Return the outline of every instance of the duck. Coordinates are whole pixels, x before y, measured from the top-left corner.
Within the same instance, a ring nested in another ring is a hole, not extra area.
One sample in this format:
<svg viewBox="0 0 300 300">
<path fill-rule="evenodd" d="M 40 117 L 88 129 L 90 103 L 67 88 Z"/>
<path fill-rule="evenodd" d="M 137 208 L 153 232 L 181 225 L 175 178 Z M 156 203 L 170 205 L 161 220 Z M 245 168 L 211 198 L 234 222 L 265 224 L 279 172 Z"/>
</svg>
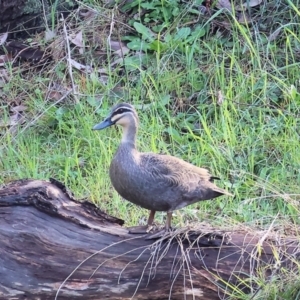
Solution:
<svg viewBox="0 0 300 300">
<path fill-rule="evenodd" d="M 146 225 L 129 227 L 129 233 L 148 233 L 153 227 L 155 214 L 158 210 L 167 213 L 164 231 L 170 231 L 173 212 L 182 208 L 200 201 L 213 199 L 223 195 L 232 196 L 230 193 L 214 184 L 213 181 L 220 178 L 211 175 L 207 169 L 196 166 L 174 156 L 149 152 L 139 152 L 136 146 L 136 142 L 139 123 L 139 118 L 134 106 L 128 103 L 121 103 L 114 106 L 106 118 L 100 123 L 94 126 L 92 130 L 101 130 L 114 125 L 122 127 L 123 131 L 121 141 L 109 167 L 109 177 L 114 188 L 121 197 L 141 207 L 150 211 L 147 223 Z"/>
</svg>

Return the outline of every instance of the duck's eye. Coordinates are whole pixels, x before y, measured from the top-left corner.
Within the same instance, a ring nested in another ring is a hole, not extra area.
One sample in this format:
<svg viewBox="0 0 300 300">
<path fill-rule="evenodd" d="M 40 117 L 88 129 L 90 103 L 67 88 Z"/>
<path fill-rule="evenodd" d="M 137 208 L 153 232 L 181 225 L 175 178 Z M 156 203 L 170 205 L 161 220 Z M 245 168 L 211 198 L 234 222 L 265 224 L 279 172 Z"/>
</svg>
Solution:
<svg viewBox="0 0 300 300">
<path fill-rule="evenodd" d="M 118 110 L 118 113 L 123 113 L 124 111 L 124 109 L 122 108 Z"/>
</svg>

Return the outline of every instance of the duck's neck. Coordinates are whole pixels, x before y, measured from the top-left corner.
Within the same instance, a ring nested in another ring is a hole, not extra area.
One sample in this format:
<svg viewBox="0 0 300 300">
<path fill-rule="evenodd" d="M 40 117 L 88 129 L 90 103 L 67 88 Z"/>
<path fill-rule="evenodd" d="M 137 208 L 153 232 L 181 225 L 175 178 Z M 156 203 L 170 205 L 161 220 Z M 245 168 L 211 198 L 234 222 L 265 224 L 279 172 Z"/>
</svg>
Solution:
<svg viewBox="0 0 300 300">
<path fill-rule="evenodd" d="M 135 149 L 136 147 L 136 140 L 137 130 L 137 126 L 136 122 L 131 122 L 133 123 L 128 124 L 128 126 L 123 127 L 123 133 L 121 143 L 124 147 L 125 145 L 127 146 Z"/>
</svg>

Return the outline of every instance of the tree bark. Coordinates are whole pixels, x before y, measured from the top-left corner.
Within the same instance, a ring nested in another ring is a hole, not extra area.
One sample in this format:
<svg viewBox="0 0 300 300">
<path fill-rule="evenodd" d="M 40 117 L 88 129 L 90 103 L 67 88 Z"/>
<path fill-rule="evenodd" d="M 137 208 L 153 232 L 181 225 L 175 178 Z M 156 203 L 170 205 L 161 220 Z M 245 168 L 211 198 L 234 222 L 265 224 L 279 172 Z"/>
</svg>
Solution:
<svg viewBox="0 0 300 300">
<path fill-rule="evenodd" d="M 298 258 L 298 241 L 293 238 L 273 238 L 269 232 L 257 232 L 235 231 L 227 232 L 202 225 L 197 230 L 186 228 L 178 229 L 168 236 L 153 240 L 146 240 L 144 235 L 130 235 L 123 226 L 122 220 L 109 216 L 88 201 L 76 201 L 63 185 L 54 180 L 47 181 L 35 180 L 19 180 L 8 184 L 0 189 L 0 299 L 56 299 L 81 299 L 210 299 L 225 299 L 228 294 L 239 296 L 246 294 L 253 294 L 259 287 L 257 277 L 268 279 L 274 274 L 280 271 L 280 267 L 293 268 Z"/>
</svg>

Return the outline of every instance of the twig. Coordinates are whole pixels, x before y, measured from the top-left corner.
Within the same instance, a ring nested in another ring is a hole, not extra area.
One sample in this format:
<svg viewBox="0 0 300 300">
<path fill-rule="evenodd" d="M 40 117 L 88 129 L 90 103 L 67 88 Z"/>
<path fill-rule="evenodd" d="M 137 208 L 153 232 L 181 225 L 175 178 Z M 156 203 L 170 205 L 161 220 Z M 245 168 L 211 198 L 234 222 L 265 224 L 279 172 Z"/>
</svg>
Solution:
<svg viewBox="0 0 300 300">
<path fill-rule="evenodd" d="M 115 22 L 114 19 L 114 11 L 112 11 L 111 20 L 110 26 L 110 30 L 107 38 L 107 42 L 110 48 L 110 52 L 111 50 L 111 44 L 110 40 L 111 42 L 111 37 L 114 27 Z"/>
<path fill-rule="evenodd" d="M 63 20 L 63 29 L 65 36 L 66 45 L 67 49 L 67 62 L 70 79 L 71 79 L 72 87 L 73 96 L 75 97 L 76 102 L 78 102 L 76 95 L 76 89 L 73 78 L 72 71 L 71 54 L 69 40 L 67 31 L 66 26 L 64 18 Z M 63 18 L 63 16 L 61 17 Z"/>
</svg>

